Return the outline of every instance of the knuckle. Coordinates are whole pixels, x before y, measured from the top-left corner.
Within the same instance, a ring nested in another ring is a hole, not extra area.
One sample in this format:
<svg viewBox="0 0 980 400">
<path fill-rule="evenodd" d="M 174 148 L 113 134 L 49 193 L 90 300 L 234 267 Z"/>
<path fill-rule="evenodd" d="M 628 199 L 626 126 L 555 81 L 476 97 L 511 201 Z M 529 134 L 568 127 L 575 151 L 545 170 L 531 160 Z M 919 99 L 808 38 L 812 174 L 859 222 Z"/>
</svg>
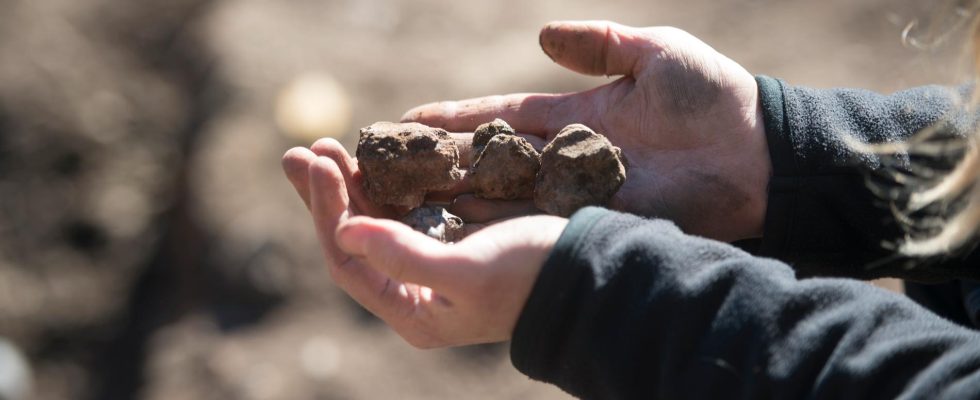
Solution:
<svg viewBox="0 0 980 400">
<path fill-rule="evenodd" d="M 473 276 L 471 284 L 473 293 L 478 294 L 474 297 L 477 299 L 487 299 L 494 298 L 496 294 L 503 292 L 503 288 L 497 280 L 486 274 L 481 274 L 478 276 Z"/>
<path fill-rule="evenodd" d="M 345 287 L 349 278 L 349 271 L 343 269 L 351 267 L 352 257 L 344 255 L 337 257 L 332 256 L 328 254 L 326 258 L 327 267 L 330 278 L 340 287 Z"/>
<path fill-rule="evenodd" d="M 386 255 L 381 261 L 384 265 L 381 267 L 386 271 L 391 271 L 390 276 L 394 281 L 404 282 L 406 279 L 406 273 L 408 268 L 407 264 L 415 258 L 411 252 L 401 247 L 388 247 Z M 373 250 L 376 252 L 384 250 Z"/>
</svg>

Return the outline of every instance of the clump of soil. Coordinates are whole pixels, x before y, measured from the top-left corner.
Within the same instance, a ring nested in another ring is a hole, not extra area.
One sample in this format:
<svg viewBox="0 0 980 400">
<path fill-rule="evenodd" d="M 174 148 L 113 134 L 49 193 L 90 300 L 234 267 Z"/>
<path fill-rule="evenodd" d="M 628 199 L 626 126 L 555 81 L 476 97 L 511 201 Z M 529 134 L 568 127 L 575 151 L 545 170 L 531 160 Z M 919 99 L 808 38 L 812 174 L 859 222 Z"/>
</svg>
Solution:
<svg viewBox="0 0 980 400">
<path fill-rule="evenodd" d="M 534 202 L 536 207 L 550 214 L 567 217 L 580 208 L 591 205 L 605 206 L 625 181 L 628 164 L 621 150 L 613 145 L 603 136 L 580 124 L 566 126 L 541 152 L 541 166 L 536 178 L 534 193 Z"/>
<path fill-rule="evenodd" d="M 401 221 L 415 230 L 423 233 L 431 237 L 446 243 L 451 243 L 462 239 L 463 235 L 463 220 L 457 216 L 450 213 L 443 207 L 426 205 L 415 209 L 408 213 Z"/>
<path fill-rule="evenodd" d="M 359 130 L 361 134 L 356 153 L 360 169 L 364 178 L 364 184 L 368 197 L 377 204 L 401 207 L 410 209 L 420 206 L 428 192 L 451 189 L 463 176 L 458 168 L 459 162 L 459 152 L 455 143 L 445 130 L 416 123 L 401 123 L 379 122 Z"/>
<path fill-rule="evenodd" d="M 475 195 L 482 198 L 510 200 L 532 198 L 534 189 L 534 182 L 540 166 L 540 155 L 527 140 L 515 134 L 513 129 L 502 120 L 497 119 L 492 122 L 480 126 L 474 134 L 473 145 L 477 154 L 470 171 L 472 186 Z"/>
<path fill-rule="evenodd" d="M 477 128 L 473 137 L 474 161 L 469 171 L 474 194 L 480 198 L 509 200 L 533 198 L 536 207 L 550 214 L 567 217 L 580 208 L 591 205 L 605 206 L 626 180 L 627 162 L 620 149 L 614 146 L 603 136 L 580 124 L 566 126 L 539 154 L 527 140 L 519 136 L 504 120 L 496 119 Z M 462 238 L 463 221 L 439 206 L 423 205 L 427 192 L 452 189 L 461 178 L 458 147 L 446 131 L 416 123 L 400 123 L 378 122 L 361 130 L 357 156 L 368 197 L 377 204 L 397 206 L 412 210 L 401 221 L 414 229 L 444 242 L 453 242 Z"/>
<path fill-rule="evenodd" d="M 473 146 L 474 154 L 480 154 L 491 138 L 492 138 L 500 134 L 509 135 L 517 135 L 514 129 L 502 119 L 497 118 L 492 121 L 478 126 L 473 135 Z"/>
</svg>

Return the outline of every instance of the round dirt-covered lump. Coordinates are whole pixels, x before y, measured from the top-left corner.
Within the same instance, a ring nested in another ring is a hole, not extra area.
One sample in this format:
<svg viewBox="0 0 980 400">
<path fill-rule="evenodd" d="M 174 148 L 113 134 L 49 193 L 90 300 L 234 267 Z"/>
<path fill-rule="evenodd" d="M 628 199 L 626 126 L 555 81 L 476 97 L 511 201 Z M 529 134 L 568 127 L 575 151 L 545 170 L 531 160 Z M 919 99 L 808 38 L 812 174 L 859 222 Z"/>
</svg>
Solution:
<svg viewBox="0 0 980 400">
<path fill-rule="evenodd" d="M 417 207 L 423 203 L 426 194 L 430 192 L 450 189 L 461 179 L 462 175 L 458 168 L 459 162 L 459 152 L 455 143 L 445 130 L 416 123 L 401 123 L 379 122 L 361 129 L 356 155 L 367 195 L 375 204 L 412 208 Z"/>
<path fill-rule="evenodd" d="M 490 122 L 479 125 L 474 132 L 472 145 L 474 154 L 478 156 L 483 150 L 491 138 L 501 134 L 506 135 L 515 135 L 516 133 L 514 129 L 502 119 L 497 118 Z"/>
<path fill-rule="evenodd" d="M 541 152 L 541 166 L 536 178 L 534 193 L 534 202 L 536 207 L 550 214 L 566 217 L 583 207 L 591 205 L 605 206 L 625 181 L 628 164 L 621 150 L 613 145 L 603 136 L 580 124 L 566 126 Z"/>
<path fill-rule="evenodd" d="M 540 166 L 540 155 L 526 139 L 516 135 L 499 134 L 489 139 L 479 154 L 470 170 L 470 177 L 474 194 L 480 198 L 509 200 L 520 199 L 528 199 L 533 197 L 535 179 Z"/>
</svg>

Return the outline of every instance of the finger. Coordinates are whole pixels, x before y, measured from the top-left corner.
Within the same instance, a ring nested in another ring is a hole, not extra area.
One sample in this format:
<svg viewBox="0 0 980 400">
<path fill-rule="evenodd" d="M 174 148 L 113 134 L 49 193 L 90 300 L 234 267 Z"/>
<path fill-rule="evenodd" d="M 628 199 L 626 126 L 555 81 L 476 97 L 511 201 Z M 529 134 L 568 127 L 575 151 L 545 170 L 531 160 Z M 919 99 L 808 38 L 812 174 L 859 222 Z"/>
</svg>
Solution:
<svg viewBox="0 0 980 400">
<path fill-rule="evenodd" d="M 473 147 L 472 143 L 473 141 L 473 133 L 457 133 L 451 132 L 450 134 L 459 152 L 459 164 L 460 168 L 468 168 L 474 160 Z"/>
<path fill-rule="evenodd" d="M 391 220 L 355 217 L 342 224 L 337 232 L 338 244 L 342 250 L 362 260 L 367 265 L 399 281 L 410 282 L 426 286 L 442 291 L 453 288 L 457 280 L 459 268 L 453 268 L 461 259 L 453 255 L 453 247 L 416 231 L 401 223 Z"/>
<path fill-rule="evenodd" d="M 349 202 L 341 169 L 331 157 L 317 157 L 311 164 L 308 171 L 311 203 L 314 221 L 331 275 L 337 285 L 368 310 L 390 324 L 397 324 L 402 322 L 417 302 L 412 293 L 406 290 L 405 284 L 389 277 L 380 271 L 362 265 L 355 259 L 341 250 L 336 241 L 336 227 L 348 218 L 347 206 Z"/>
<path fill-rule="evenodd" d="M 607 21 L 560 21 L 547 24 L 540 32 L 539 43 L 543 51 L 555 62 L 571 70 L 588 75 L 635 75 L 640 71 L 644 59 L 655 54 L 660 50 L 655 43 L 639 29 L 630 27 Z"/>
<path fill-rule="evenodd" d="M 451 213 L 461 218 L 467 223 L 471 223 L 475 222 L 479 223 L 508 218 L 530 215 L 541 214 L 542 212 L 535 207 L 532 200 L 491 200 L 478 198 L 472 195 L 466 194 L 456 197 L 455 201 L 446 209 Z"/>
<path fill-rule="evenodd" d="M 468 170 L 461 171 L 462 177 L 453 187 L 447 190 L 430 192 L 426 196 L 426 203 L 436 203 L 450 205 L 456 197 L 462 194 L 473 192 L 472 179 Z"/>
<path fill-rule="evenodd" d="M 308 173 L 310 164 L 315 160 L 316 155 L 308 149 L 301 147 L 297 147 L 289 150 L 283 156 L 281 161 L 282 167 L 288 179 L 308 209 L 310 209 L 310 193 Z"/>
<path fill-rule="evenodd" d="M 339 142 L 332 138 L 324 138 L 316 141 L 311 147 L 311 151 L 319 156 L 328 157 L 334 161 L 339 169 L 347 186 L 346 191 L 351 200 L 355 214 L 360 214 L 378 217 L 389 217 L 393 214 L 390 209 L 377 205 L 368 198 L 363 188 L 363 177 L 356 162 Z"/>
<path fill-rule="evenodd" d="M 492 223 L 467 223 L 463 225 L 462 230 L 461 236 L 457 236 L 457 241 L 464 239 L 480 230 L 481 230 L 492 224 Z"/>
<path fill-rule="evenodd" d="M 500 95 L 456 101 L 447 101 L 427 104 L 409 110 L 402 118 L 402 122 L 418 122 L 429 126 L 438 127 L 451 131 L 473 131 L 480 125 L 491 121 L 496 118 L 501 118 L 517 131 L 543 137 L 550 133 L 556 132 L 562 127 L 575 122 L 585 122 L 582 117 L 591 117 L 594 113 L 594 105 L 589 101 L 590 97 L 588 92 L 565 94 L 516 94 Z"/>
<path fill-rule="evenodd" d="M 468 222 L 463 225 L 462 230 L 461 236 L 457 236 L 457 243 L 459 243 L 464 239 L 471 235 L 476 233 L 493 225 L 508 221 L 513 218 L 501 218 L 503 219 L 490 220 L 490 221 L 475 223 L 470 223 Z"/>
<path fill-rule="evenodd" d="M 354 259 L 331 269 L 331 275 L 337 285 L 342 289 L 352 298 L 370 312 L 393 326 L 403 323 L 406 317 L 413 315 L 410 311 L 417 303 L 413 293 L 409 290 L 409 285 L 391 278 L 381 272 L 362 264 Z"/>
<path fill-rule="evenodd" d="M 327 262 L 332 268 L 348 261 L 350 257 L 338 248 L 335 238 L 335 234 L 338 224 L 347 218 L 349 201 L 343 176 L 338 166 L 331 158 L 323 157 L 317 157 L 310 165 L 308 171 L 310 194 L 311 209 L 317 234 Z"/>
</svg>

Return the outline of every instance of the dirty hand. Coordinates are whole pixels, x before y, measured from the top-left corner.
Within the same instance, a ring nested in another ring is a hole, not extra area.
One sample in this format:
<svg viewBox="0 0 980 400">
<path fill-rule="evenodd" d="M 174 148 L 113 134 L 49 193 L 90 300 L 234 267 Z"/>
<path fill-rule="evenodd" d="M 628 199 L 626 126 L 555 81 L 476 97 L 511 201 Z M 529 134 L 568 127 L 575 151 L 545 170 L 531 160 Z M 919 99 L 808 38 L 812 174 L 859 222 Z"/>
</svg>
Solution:
<svg viewBox="0 0 980 400">
<path fill-rule="evenodd" d="M 581 122 L 601 132 L 624 151 L 631 165 L 626 182 L 612 201 L 611 207 L 639 215 L 671 219 L 688 232 L 727 241 L 761 236 L 766 206 L 766 192 L 771 169 L 755 79 L 742 67 L 684 31 L 669 27 L 635 28 L 608 22 L 553 22 L 540 32 L 540 46 L 555 62 L 574 71 L 591 75 L 623 75 L 617 80 L 587 91 L 567 94 L 514 94 L 424 105 L 407 112 L 402 121 L 413 121 L 454 131 L 473 131 L 478 125 L 498 117 L 507 121 L 519 132 L 550 140 L 565 125 Z M 467 220 L 475 213 L 488 220 L 494 204 L 470 197 L 460 197 L 452 211 Z"/>
<path fill-rule="evenodd" d="M 295 148 L 286 153 L 283 162 L 288 176 L 309 206 L 330 273 L 336 284 L 362 305 L 383 320 L 412 345 L 425 348 L 503 341 L 510 338 L 518 317 L 545 259 L 567 223 L 565 219 L 548 216 L 524 217 L 496 224 L 476 232 L 456 244 L 444 244 L 395 221 L 352 215 L 364 212 L 347 189 L 359 187 L 345 181 L 352 172 L 344 162 L 349 159 L 321 156 L 307 149 Z M 380 210 L 368 210 L 369 215 Z"/>
</svg>

